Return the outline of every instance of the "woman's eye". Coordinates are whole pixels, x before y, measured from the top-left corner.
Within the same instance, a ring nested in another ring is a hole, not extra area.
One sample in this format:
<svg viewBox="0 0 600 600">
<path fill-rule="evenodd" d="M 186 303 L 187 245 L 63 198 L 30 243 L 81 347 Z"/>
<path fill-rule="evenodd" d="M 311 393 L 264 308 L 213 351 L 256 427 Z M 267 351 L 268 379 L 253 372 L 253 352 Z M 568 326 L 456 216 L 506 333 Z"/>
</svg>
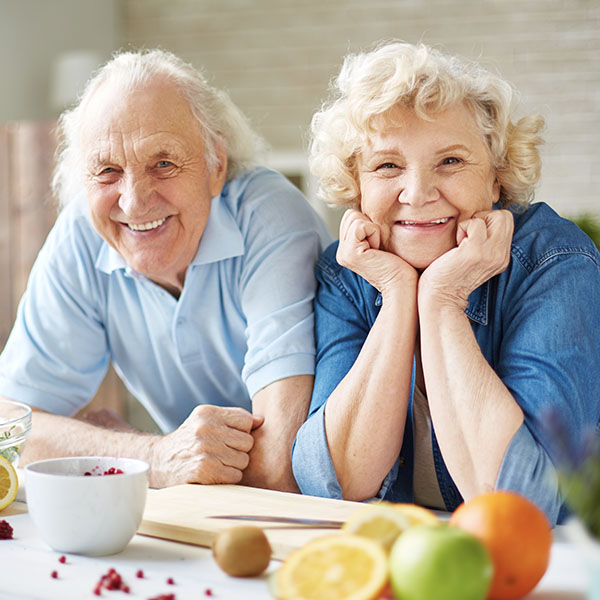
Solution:
<svg viewBox="0 0 600 600">
<path fill-rule="evenodd" d="M 455 157 L 448 157 L 444 159 L 443 158 L 442 164 L 447 165 L 454 164 L 458 164 L 462 162 L 459 158 Z"/>
<path fill-rule="evenodd" d="M 399 168 L 395 163 L 388 162 L 380 164 L 376 168 L 376 170 L 381 170 Z"/>
</svg>

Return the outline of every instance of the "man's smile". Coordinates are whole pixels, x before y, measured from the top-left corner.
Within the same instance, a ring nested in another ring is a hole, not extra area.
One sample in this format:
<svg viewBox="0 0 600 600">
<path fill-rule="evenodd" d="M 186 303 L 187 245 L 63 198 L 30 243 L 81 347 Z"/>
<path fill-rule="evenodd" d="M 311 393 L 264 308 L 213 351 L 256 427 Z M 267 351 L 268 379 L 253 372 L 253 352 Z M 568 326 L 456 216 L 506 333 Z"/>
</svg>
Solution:
<svg viewBox="0 0 600 600">
<path fill-rule="evenodd" d="M 166 220 L 166 218 L 161 218 L 163 219 L 155 220 L 150 222 L 144 223 L 128 223 L 126 224 L 131 230 L 136 231 L 146 231 L 155 229 L 161 226 Z"/>
</svg>

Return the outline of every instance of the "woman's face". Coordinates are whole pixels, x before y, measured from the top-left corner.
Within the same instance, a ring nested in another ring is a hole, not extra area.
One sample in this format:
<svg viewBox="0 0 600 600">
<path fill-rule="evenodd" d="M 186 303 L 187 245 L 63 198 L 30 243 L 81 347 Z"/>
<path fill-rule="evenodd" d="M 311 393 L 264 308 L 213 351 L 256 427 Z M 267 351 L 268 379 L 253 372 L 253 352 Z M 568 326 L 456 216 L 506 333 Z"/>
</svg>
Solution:
<svg viewBox="0 0 600 600">
<path fill-rule="evenodd" d="M 437 258 L 456 246 L 457 223 L 472 217 L 476 212 L 490 209 L 499 196 L 499 187 L 484 139 L 471 112 L 461 103 L 436 115 L 432 122 L 419 118 L 411 108 L 396 106 L 382 123 L 379 132 L 372 136 L 357 160 L 362 212 L 381 228 L 382 249 L 396 254 L 417 269 L 425 269 Z"/>
</svg>

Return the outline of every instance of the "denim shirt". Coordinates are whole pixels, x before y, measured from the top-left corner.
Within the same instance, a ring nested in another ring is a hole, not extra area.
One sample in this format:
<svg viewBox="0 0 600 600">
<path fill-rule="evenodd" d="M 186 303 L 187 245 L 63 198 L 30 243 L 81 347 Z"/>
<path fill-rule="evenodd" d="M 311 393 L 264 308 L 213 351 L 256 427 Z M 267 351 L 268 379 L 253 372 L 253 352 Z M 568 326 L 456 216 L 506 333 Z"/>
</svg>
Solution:
<svg viewBox="0 0 600 600">
<path fill-rule="evenodd" d="M 482 353 L 523 410 L 524 421 L 507 448 L 496 483 L 496 489 L 510 489 L 525 495 L 543 509 L 553 525 L 562 520 L 566 512 L 556 481 L 556 449 L 543 417 L 551 407 L 575 441 L 587 431 L 600 428 L 600 254 L 589 238 L 574 224 L 561 218 L 545 203 L 536 203 L 525 211 L 513 210 L 514 226 L 510 265 L 471 293 L 466 311 Z M 378 291 L 362 278 L 336 262 L 337 241 L 325 251 L 316 266 L 319 287 L 316 300 L 317 367 L 314 390 L 308 419 L 298 432 L 292 452 L 294 474 L 302 493 L 324 497 L 343 498 L 328 449 L 324 424 L 326 400 L 353 365 L 380 310 L 382 299 Z M 413 452 L 412 392 L 415 372 L 401 450 L 393 467 L 382 483 L 377 498 L 398 502 L 413 502 Z M 463 500 L 447 469 L 432 427 L 434 465 L 440 491 L 448 511 L 454 510 Z"/>
</svg>

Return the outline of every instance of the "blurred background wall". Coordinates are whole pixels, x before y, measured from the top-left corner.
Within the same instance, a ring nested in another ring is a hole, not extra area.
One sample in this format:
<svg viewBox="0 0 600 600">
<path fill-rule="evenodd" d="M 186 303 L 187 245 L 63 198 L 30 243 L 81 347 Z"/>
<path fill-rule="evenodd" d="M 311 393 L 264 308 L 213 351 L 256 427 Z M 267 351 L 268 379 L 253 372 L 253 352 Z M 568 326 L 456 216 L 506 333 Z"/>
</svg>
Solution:
<svg viewBox="0 0 600 600">
<path fill-rule="evenodd" d="M 542 113 L 547 123 L 542 179 L 536 195 L 566 217 L 575 217 L 585 212 L 600 216 L 600 160 L 600 0 L 120 0 L 0 0 L 0 285 L 11 292 L 0 299 L 0 319 L 8 322 L 0 326 L 1 349 L 31 264 L 55 215 L 48 203 L 49 151 L 53 143 L 50 126 L 62 108 L 72 101 L 81 82 L 115 50 L 157 46 L 173 51 L 204 70 L 214 85 L 227 89 L 270 145 L 269 164 L 282 170 L 303 189 L 336 233 L 339 213 L 331 212 L 314 198 L 314 187 L 306 167 L 305 153 L 310 116 L 320 105 L 345 53 L 371 48 L 378 40 L 396 38 L 434 45 L 450 52 L 472 57 L 497 70 L 520 90 L 521 100 L 517 114 Z M 39 223 L 32 236 L 32 221 Z"/>
<path fill-rule="evenodd" d="M 52 96 L 54 76 L 61 60 L 67 58 L 69 53 L 82 50 L 101 61 L 108 59 L 112 52 L 122 44 L 121 23 L 121 4 L 116 0 L 0 0 L 0 91 L 0 122 L 19 120 L 45 120 L 57 115 Z"/>
<path fill-rule="evenodd" d="M 395 37 L 412 42 L 422 41 L 462 55 L 477 58 L 512 81 L 521 93 L 520 114 L 539 111 L 547 120 L 543 178 L 537 196 L 562 213 L 599 212 L 600 167 L 596 156 L 600 143 L 600 0 L 589 0 L 265 0 L 39 0 L 0 0 L 0 35 L 1 67 L 0 122 L 18 119 L 45 119 L 55 116 L 57 108 L 50 95 L 58 64 L 67 62 L 72 51 L 91 53 L 103 62 L 118 47 L 161 47 L 174 51 L 197 66 L 203 66 L 215 85 L 226 88 L 272 146 L 271 164 L 291 172 L 303 170 L 309 118 L 326 95 L 328 84 L 347 52 L 371 47 L 376 40 Z"/>
</svg>

